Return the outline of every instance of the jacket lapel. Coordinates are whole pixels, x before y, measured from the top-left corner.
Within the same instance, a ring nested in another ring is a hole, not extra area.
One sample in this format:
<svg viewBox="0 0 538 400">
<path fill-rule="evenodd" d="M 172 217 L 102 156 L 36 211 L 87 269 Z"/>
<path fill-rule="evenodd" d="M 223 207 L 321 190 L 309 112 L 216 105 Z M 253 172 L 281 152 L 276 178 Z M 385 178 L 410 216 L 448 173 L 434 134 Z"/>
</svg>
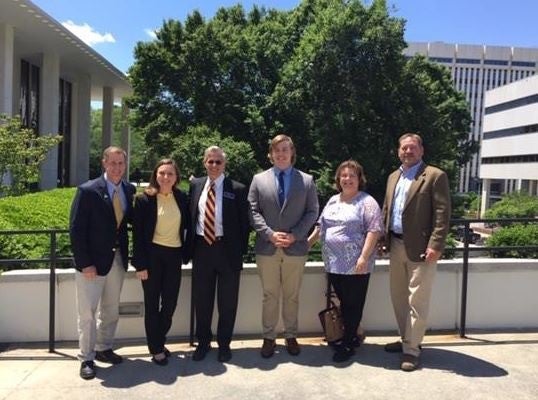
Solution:
<svg viewBox="0 0 538 400">
<path fill-rule="evenodd" d="M 407 207 L 411 200 L 416 194 L 417 193 L 424 182 L 426 177 L 425 169 L 427 165 L 423 163 L 422 165 L 417 172 L 417 173 L 409 189 L 406 199 L 404 207 L 404 211 L 406 207 Z"/>
</svg>

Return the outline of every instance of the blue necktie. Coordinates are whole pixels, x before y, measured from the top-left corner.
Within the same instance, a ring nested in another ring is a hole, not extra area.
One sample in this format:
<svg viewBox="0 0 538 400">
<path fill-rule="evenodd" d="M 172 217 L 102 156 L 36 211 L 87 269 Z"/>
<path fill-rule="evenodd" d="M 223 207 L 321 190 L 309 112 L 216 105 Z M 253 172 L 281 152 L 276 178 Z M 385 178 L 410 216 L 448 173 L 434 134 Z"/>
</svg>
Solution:
<svg viewBox="0 0 538 400">
<path fill-rule="evenodd" d="M 280 207 L 282 208 L 283 205 L 285 200 L 284 183 L 284 173 L 285 172 L 281 171 L 278 176 L 279 187 L 278 190 L 278 195 Z"/>
</svg>

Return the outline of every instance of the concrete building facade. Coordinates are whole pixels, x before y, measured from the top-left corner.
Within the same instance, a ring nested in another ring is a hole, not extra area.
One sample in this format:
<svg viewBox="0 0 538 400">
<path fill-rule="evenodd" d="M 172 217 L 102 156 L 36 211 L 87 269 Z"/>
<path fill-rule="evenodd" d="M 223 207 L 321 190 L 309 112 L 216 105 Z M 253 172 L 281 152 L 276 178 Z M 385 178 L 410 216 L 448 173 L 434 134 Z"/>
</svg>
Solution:
<svg viewBox="0 0 538 400">
<path fill-rule="evenodd" d="M 483 136 L 481 149 L 480 176 L 482 180 L 482 194 L 481 215 L 490 206 L 491 202 L 499 198 L 500 194 L 517 191 L 526 192 L 532 195 L 538 195 L 538 75 L 536 75 L 486 92 L 484 103 Z"/>
<path fill-rule="evenodd" d="M 77 185 L 89 178 L 89 151 L 91 112 L 91 101 L 103 102 L 103 147 L 112 144 L 112 110 L 115 104 L 120 104 L 122 98 L 131 92 L 131 88 L 124 74 L 68 30 L 61 24 L 29 0 L 1 0 L 0 5 L 0 112 L 11 116 L 20 115 L 24 125 L 32 128 L 40 135 L 61 134 L 63 139 L 59 146 L 51 152 L 41 168 L 40 189 Z M 129 133 L 127 128 L 122 134 L 122 146 L 129 150 Z"/>
<path fill-rule="evenodd" d="M 408 47 L 404 52 L 406 56 L 420 54 L 435 62 L 445 66 L 449 69 L 456 89 L 464 93 L 469 104 L 473 122 L 470 127 L 469 137 L 480 143 L 481 150 L 461 169 L 459 178 L 458 191 L 463 192 L 473 191 L 480 192 L 481 183 L 479 177 L 480 161 L 482 154 L 484 99 L 486 91 L 498 87 L 532 76 L 538 72 L 538 48 L 525 48 L 494 46 L 452 44 L 441 42 L 410 42 Z"/>
</svg>

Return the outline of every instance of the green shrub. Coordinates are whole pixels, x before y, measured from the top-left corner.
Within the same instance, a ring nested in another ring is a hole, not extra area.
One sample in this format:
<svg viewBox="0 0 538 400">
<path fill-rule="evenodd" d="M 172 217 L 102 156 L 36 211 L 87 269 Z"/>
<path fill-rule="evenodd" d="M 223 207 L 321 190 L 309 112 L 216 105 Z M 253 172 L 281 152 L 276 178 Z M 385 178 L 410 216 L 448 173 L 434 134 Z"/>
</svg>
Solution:
<svg viewBox="0 0 538 400">
<path fill-rule="evenodd" d="M 525 193 L 512 193 L 507 195 L 506 195 L 499 201 L 492 205 L 492 207 L 486 211 L 486 218 L 517 218 L 534 217 L 538 216 L 538 197 L 529 195 Z"/>
<path fill-rule="evenodd" d="M 0 230 L 28 230 L 51 229 L 67 229 L 69 224 L 69 213 L 71 204 L 76 188 L 67 189 L 58 189 L 25 195 L 0 198 Z M 0 235 L 0 258 L 9 259 L 31 259 L 49 257 L 50 241 L 50 234 L 19 234 L 15 235 Z M 71 254 L 69 238 L 67 233 L 57 235 L 58 256 L 65 256 Z"/>
<path fill-rule="evenodd" d="M 489 247 L 512 246 L 538 246 L 538 224 L 534 223 L 535 224 L 515 224 L 511 226 L 501 228 L 493 233 L 486 241 L 486 245 Z M 538 251 L 534 250 L 495 250 L 491 252 L 493 257 L 504 257 L 527 258 L 534 258 L 538 257 Z"/>
</svg>

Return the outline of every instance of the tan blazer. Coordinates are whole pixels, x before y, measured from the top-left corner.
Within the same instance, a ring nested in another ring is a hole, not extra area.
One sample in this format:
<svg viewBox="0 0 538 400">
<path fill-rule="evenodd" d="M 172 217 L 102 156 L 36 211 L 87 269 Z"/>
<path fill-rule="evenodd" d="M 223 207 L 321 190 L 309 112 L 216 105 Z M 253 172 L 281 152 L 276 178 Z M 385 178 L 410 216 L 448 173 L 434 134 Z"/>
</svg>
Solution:
<svg viewBox="0 0 538 400">
<path fill-rule="evenodd" d="M 447 175 L 441 170 L 435 167 L 424 164 L 417 173 L 410 187 L 404 207 L 402 219 L 404 245 L 409 259 L 416 262 L 421 261 L 420 256 L 428 247 L 443 252 L 448 232 L 451 210 L 449 185 Z M 398 169 L 388 177 L 383 212 L 387 251 L 390 249 L 390 222 L 394 196 L 396 185 L 402 172 Z"/>
</svg>

